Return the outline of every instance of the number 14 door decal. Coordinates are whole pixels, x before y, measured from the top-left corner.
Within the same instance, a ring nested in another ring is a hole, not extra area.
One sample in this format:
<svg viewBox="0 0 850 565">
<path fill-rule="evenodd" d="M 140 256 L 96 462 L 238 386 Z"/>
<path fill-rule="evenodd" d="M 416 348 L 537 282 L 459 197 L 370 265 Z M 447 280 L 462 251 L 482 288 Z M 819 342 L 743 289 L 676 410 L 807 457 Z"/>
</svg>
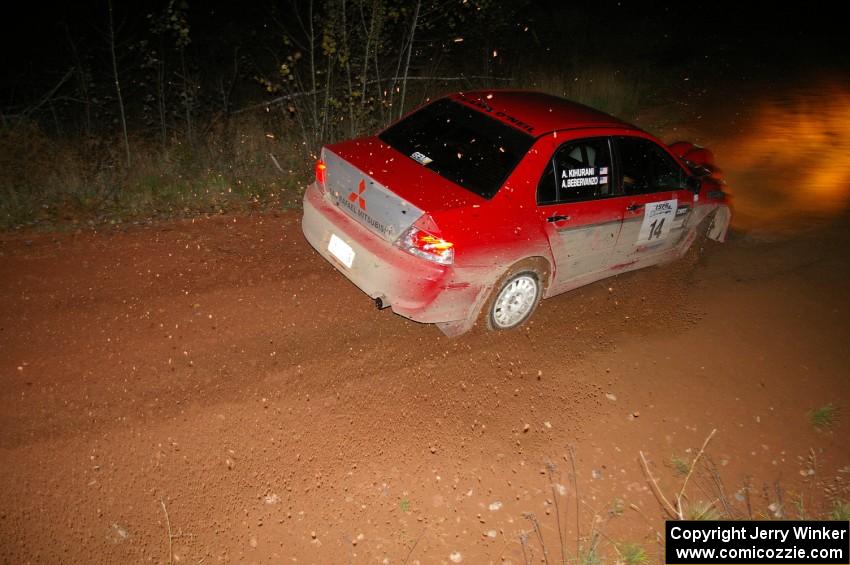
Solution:
<svg viewBox="0 0 850 565">
<path fill-rule="evenodd" d="M 643 243 L 649 243 L 661 240 L 667 237 L 673 224 L 677 208 L 677 199 L 654 202 L 647 203 L 644 208 L 644 215 L 637 241 L 638 244 Z"/>
</svg>

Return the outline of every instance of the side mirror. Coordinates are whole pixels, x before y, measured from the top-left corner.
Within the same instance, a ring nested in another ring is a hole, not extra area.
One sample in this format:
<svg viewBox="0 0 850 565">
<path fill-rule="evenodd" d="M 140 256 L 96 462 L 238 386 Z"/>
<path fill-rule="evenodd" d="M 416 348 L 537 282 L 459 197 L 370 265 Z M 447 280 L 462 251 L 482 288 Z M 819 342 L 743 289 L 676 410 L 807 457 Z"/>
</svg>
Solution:
<svg viewBox="0 0 850 565">
<path fill-rule="evenodd" d="M 702 179 L 692 176 L 687 176 L 686 182 L 687 188 L 696 193 L 700 191 L 702 183 Z"/>
</svg>

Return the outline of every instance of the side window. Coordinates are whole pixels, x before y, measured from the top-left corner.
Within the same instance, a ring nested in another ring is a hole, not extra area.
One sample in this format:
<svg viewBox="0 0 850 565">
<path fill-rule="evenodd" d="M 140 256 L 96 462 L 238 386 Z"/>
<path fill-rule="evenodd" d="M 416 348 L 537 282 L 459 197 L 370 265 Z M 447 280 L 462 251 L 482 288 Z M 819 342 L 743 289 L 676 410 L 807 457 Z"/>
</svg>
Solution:
<svg viewBox="0 0 850 565">
<path fill-rule="evenodd" d="M 611 162 L 608 138 L 592 138 L 567 143 L 558 149 L 545 170 L 538 186 L 538 204 L 549 204 L 587 200 L 609 196 L 611 192 L 609 174 Z"/>
<path fill-rule="evenodd" d="M 640 138 L 621 137 L 616 139 L 620 169 L 622 176 L 623 190 L 626 195 L 632 195 L 684 188 L 686 184 L 686 175 L 680 166 L 660 147 L 652 141 Z"/>
</svg>

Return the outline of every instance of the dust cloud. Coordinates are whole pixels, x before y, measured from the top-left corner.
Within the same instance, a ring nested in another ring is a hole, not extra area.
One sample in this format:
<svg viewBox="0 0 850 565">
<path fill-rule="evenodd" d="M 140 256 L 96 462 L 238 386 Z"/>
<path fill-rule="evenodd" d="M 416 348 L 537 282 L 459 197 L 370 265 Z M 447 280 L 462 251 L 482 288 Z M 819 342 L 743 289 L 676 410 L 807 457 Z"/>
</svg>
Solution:
<svg viewBox="0 0 850 565">
<path fill-rule="evenodd" d="M 845 214 L 850 199 L 850 85 L 833 84 L 799 87 L 789 90 L 757 95 L 732 134 L 717 136 L 711 146 L 717 157 L 717 162 L 724 171 L 733 198 L 734 216 L 733 227 L 742 230 L 794 231 Z"/>
</svg>

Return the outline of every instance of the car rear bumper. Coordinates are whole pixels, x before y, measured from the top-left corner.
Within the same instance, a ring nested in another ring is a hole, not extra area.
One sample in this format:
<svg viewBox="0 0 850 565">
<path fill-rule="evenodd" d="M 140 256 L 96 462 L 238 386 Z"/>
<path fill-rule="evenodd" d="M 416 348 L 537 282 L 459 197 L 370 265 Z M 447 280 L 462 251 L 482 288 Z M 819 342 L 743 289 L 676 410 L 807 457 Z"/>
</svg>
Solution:
<svg viewBox="0 0 850 565">
<path fill-rule="evenodd" d="M 470 272 L 465 273 L 454 266 L 439 265 L 414 256 L 373 234 L 323 197 L 317 186 L 311 183 L 304 195 L 302 229 L 306 239 L 316 251 L 372 299 L 380 299 L 396 313 L 418 322 L 439 323 L 464 320 L 473 315 L 484 285 L 470 281 Z M 343 240 L 355 253 L 350 269 L 328 251 L 328 246 L 332 234 Z"/>
</svg>

